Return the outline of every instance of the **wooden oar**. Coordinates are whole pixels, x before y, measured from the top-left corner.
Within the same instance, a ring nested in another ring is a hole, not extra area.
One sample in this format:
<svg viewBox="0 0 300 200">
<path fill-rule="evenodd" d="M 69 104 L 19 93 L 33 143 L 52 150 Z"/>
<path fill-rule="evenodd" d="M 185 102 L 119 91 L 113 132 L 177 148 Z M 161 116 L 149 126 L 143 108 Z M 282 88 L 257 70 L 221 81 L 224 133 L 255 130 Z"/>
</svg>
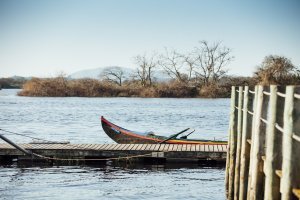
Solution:
<svg viewBox="0 0 300 200">
<path fill-rule="evenodd" d="M 158 143 L 160 144 L 165 143 L 167 141 L 175 138 L 179 135 L 185 132 L 191 128 L 188 128 L 178 133 L 173 135 L 166 139 Z"/>
<path fill-rule="evenodd" d="M 193 133 L 194 131 L 195 133 L 195 128 L 194 130 L 187 134 L 187 135 L 180 137 L 180 139 L 187 139 L 187 137 Z"/>
</svg>

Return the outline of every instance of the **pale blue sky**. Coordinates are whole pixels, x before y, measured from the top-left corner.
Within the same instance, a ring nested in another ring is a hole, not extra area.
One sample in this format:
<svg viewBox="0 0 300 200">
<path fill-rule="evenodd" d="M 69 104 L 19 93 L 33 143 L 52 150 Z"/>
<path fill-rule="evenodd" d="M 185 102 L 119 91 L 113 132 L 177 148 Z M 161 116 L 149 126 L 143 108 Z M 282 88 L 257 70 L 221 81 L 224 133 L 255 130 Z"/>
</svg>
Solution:
<svg viewBox="0 0 300 200">
<path fill-rule="evenodd" d="M 44 0 L 0 0 L 0 77 L 16 75 L 25 76 L 53 76 L 62 70 L 68 74 L 79 70 L 114 65 L 129 67 L 135 67 L 133 57 L 144 52 L 163 51 L 164 47 L 174 48 L 182 52 L 190 50 L 201 40 L 206 40 L 211 43 L 218 41 L 222 41 L 224 45 L 232 49 L 232 54 L 236 59 L 228 66 L 230 74 L 251 76 L 256 66 L 260 64 L 264 57 L 271 54 L 281 55 L 290 58 L 295 65 L 300 65 L 300 0 L 253 0 L 249 1 L 204 0 L 108 0 L 104 1 Z"/>
</svg>

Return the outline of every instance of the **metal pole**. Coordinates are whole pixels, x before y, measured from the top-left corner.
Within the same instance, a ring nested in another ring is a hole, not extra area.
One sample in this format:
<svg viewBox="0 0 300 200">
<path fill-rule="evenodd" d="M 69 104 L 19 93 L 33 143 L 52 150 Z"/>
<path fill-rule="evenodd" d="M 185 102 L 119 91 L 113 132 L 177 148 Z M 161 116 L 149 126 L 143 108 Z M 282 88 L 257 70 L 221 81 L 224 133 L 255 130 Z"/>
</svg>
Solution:
<svg viewBox="0 0 300 200">
<path fill-rule="evenodd" d="M 26 154 L 27 155 L 33 156 L 31 155 L 34 155 L 30 152 L 26 150 L 14 143 L 4 136 L 0 134 L 0 138 L 17 149 L 22 152 Z"/>
</svg>

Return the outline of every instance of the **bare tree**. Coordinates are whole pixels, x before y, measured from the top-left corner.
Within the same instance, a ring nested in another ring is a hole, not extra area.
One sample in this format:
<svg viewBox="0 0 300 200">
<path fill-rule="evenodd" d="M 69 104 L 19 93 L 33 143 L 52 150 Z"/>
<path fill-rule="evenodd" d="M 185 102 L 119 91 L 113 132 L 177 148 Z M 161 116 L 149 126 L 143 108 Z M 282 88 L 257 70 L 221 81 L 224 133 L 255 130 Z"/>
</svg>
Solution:
<svg viewBox="0 0 300 200">
<path fill-rule="evenodd" d="M 259 83 L 266 85 L 273 84 L 299 84 L 300 80 L 300 76 L 299 78 L 300 73 L 299 68 L 292 64 L 291 60 L 285 57 L 281 56 L 274 55 L 270 55 L 266 57 L 265 57 L 262 63 L 258 68 L 255 73 L 254 72 L 256 78 L 258 79 Z"/>
<path fill-rule="evenodd" d="M 184 55 L 183 55 L 179 53 L 175 50 L 174 49 L 170 50 L 169 51 L 166 47 L 165 49 L 165 53 L 160 55 L 160 59 L 159 64 L 171 78 L 173 78 L 179 81 L 180 82 L 185 82 L 187 78 L 187 75 L 183 72 L 184 68 L 185 59 Z M 189 58 L 188 61 L 190 61 Z"/>
<path fill-rule="evenodd" d="M 195 57 L 194 58 L 192 54 L 187 54 L 189 55 L 184 55 L 183 58 L 184 63 L 187 67 L 188 77 L 188 81 L 191 81 L 193 78 L 195 67 L 196 60 Z"/>
<path fill-rule="evenodd" d="M 155 68 L 156 66 L 157 68 L 157 62 L 156 53 L 153 53 L 149 56 L 145 54 L 143 55 L 139 55 L 134 58 L 135 59 L 135 63 L 138 65 L 136 73 L 137 73 L 137 76 L 141 83 L 143 87 L 144 86 L 148 85 L 151 86 L 153 82 L 153 72 Z"/>
<path fill-rule="evenodd" d="M 233 56 L 230 55 L 231 51 L 230 49 L 225 47 L 221 46 L 221 42 L 214 43 L 213 45 L 209 46 L 208 42 L 206 41 L 200 41 L 200 46 L 195 48 L 194 55 L 196 60 L 195 65 L 195 73 L 198 79 L 205 85 L 209 85 L 209 84 L 218 82 L 219 79 L 226 74 L 228 70 L 224 68 L 226 67 L 225 66 L 229 64 L 229 62 L 233 60 Z"/>
<path fill-rule="evenodd" d="M 100 75 L 100 79 L 114 83 L 120 85 L 118 86 L 122 86 L 123 80 L 125 77 L 124 72 L 121 67 L 117 67 L 118 66 L 114 67 L 108 67 L 104 69 Z"/>
</svg>

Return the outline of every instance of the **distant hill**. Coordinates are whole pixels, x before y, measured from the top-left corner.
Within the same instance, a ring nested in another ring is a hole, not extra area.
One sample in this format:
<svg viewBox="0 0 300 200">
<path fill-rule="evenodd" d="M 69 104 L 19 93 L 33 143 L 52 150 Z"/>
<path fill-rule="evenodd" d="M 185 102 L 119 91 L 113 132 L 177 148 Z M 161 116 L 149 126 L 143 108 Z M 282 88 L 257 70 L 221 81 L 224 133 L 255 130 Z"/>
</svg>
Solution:
<svg viewBox="0 0 300 200">
<path fill-rule="evenodd" d="M 99 76 L 102 74 L 103 70 L 109 67 L 117 67 L 115 66 L 108 66 L 106 67 L 102 67 L 78 71 L 69 75 L 68 78 L 73 79 L 79 79 L 86 78 L 99 79 Z M 123 67 L 121 67 L 125 73 L 125 76 L 130 76 L 134 71 L 134 70 L 129 68 Z"/>
<path fill-rule="evenodd" d="M 69 75 L 68 78 L 73 79 L 81 79 L 86 78 L 99 79 L 99 77 L 102 74 L 103 70 L 109 67 L 116 67 L 114 66 L 108 66 L 106 67 L 102 67 L 78 71 Z M 155 79 L 159 82 L 170 80 L 170 77 L 161 70 L 157 71 L 155 71 L 154 74 Z M 129 68 L 125 67 L 121 67 L 125 73 L 125 77 L 128 78 L 132 77 L 136 72 L 136 70 L 134 69 Z"/>
</svg>

